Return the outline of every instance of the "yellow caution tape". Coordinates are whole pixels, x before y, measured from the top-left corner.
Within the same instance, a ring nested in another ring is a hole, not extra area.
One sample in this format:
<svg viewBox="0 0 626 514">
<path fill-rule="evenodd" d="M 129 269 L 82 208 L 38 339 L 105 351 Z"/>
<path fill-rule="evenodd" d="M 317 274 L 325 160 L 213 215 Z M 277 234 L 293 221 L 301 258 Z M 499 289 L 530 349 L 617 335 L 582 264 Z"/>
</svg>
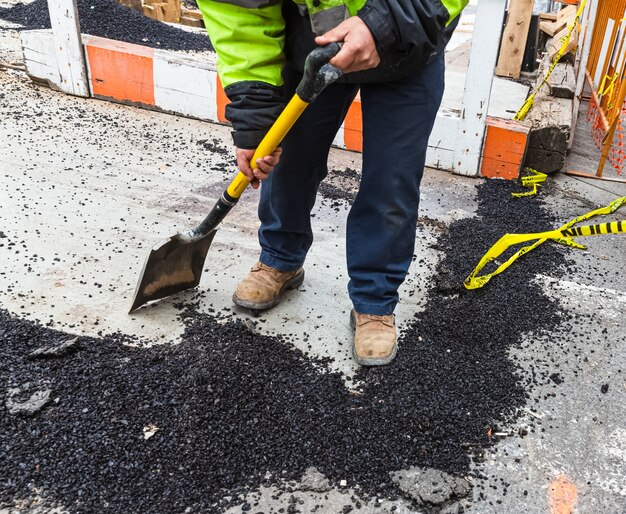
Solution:
<svg viewBox="0 0 626 514">
<path fill-rule="evenodd" d="M 532 187 L 532 189 L 528 191 L 520 193 L 512 193 L 512 196 L 517 198 L 522 197 L 532 196 L 537 194 L 538 188 L 547 178 L 547 174 L 543 173 L 531 168 L 527 167 L 525 171 L 531 174 L 521 177 L 521 182 L 524 187 Z"/>
<path fill-rule="evenodd" d="M 556 230 L 545 232 L 529 234 L 506 234 L 495 243 L 483 257 L 464 283 L 465 289 L 475 289 L 483 287 L 492 277 L 501 273 L 514 263 L 518 258 L 536 248 L 548 240 L 580 249 L 586 249 L 585 246 L 573 241 L 572 237 L 591 236 L 605 234 L 626 232 L 626 221 L 617 221 L 593 225 L 573 227 L 578 223 L 599 215 L 606 215 L 614 212 L 626 203 L 626 196 L 615 200 L 605 207 L 597 209 L 572 220 Z M 481 276 L 477 276 L 484 266 L 497 258 L 511 246 L 533 240 L 537 240 L 533 244 L 523 247 L 502 264 L 492 273 Z"/>
<path fill-rule="evenodd" d="M 616 82 L 620 75 L 617 71 L 612 78 L 608 75 L 605 75 L 603 79 L 597 92 L 598 98 L 602 98 L 608 95 L 609 101 L 607 107 L 609 110 L 613 108 L 612 102 L 612 98 L 615 92 L 615 86 Z"/>
<path fill-rule="evenodd" d="M 561 38 L 562 44 L 553 61 L 547 73 L 539 85 L 526 100 L 515 116 L 514 119 L 518 121 L 523 121 L 534 104 L 534 99 L 544 85 L 547 84 L 548 80 L 556 66 L 566 51 L 573 32 L 578 25 L 579 20 L 582 15 L 587 0 L 583 0 L 580 5 L 575 18 L 565 37 Z"/>
</svg>

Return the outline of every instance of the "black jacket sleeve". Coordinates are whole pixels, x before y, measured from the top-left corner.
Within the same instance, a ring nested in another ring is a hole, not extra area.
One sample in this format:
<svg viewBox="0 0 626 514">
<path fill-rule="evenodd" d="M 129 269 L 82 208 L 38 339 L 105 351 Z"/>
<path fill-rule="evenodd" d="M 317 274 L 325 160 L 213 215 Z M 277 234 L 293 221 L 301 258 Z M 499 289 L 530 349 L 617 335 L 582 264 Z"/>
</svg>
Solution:
<svg viewBox="0 0 626 514">
<path fill-rule="evenodd" d="M 358 14 L 366 24 L 374 36 L 379 54 L 383 62 L 391 55 L 398 57 L 420 56 L 424 62 L 434 53 L 440 51 L 445 45 L 449 36 L 446 29 L 446 25 L 449 19 L 449 13 L 440 0 L 368 0 Z"/>
<path fill-rule="evenodd" d="M 235 146 L 245 149 L 255 149 L 265 135 L 284 107 L 284 100 L 283 87 L 277 87 L 263 82 L 249 81 L 240 81 L 225 87 L 225 92 L 231 102 L 226 107 L 226 117 L 233 127 L 233 138 Z"/>
</svg>

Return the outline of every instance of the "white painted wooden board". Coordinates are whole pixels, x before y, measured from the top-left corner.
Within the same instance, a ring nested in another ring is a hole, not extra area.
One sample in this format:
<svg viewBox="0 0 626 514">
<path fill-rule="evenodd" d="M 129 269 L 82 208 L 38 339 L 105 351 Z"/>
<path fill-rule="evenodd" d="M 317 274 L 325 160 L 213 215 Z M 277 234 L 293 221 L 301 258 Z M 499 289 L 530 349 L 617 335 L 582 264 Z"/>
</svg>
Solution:
<svg viewBox="0 0 626 514">
<path fill-rule="evenodd" d="M 211 121 L 217 121 L 217 102 L 216 85 L 217 73 L 214 66 L 208 63 L 206 59 L 181 56 L 173 53 L 157 49 L 154 54 L 153 68 L 155 105 L 159 108 L 168 111 Z"/>
<path fill-rule="evenodd" d="M 438 112 L 432 132 L 429 139 L 426 157 L 426 166 L 438 169 L 448 170 L 452 170 L 454 166 L 454 159 L 455 149 L 457 142 L 457 135 L 459 130 L 460 118 L 454 115 Z"/>
<path fill-rule="evenodd" d="M 20 32 L 24 63 L 27 73 L 32 77 L 46 81 L 55 89 L 60 89 L 61 81 L 59 74 L 54 47 L 52 34 L 50 30 L 39 30 L 24 31 Z"/>
<path fill-rule="evenodd" d="M 500 30 L 504 18 L 505 4 L 504 0 L 481 0 L 477 6 L 476 18 L 464 91 L 462 113 L 458 129 L 453 167 L 453 171 L 458 174 L 470 176 L 475 176 L 479 174 L 479 167 L 486 127 L 486 121 L 499 46 Z"/>
<path fill-rule="evenodd" d="M 55 51 L 60 81 L 59 87 L 64 92 L 78 96 L 89 97 L 89 89 L 83 47 L 81 39 L 76 0 L 48 0 L 48 4 Z"/>
</svg>

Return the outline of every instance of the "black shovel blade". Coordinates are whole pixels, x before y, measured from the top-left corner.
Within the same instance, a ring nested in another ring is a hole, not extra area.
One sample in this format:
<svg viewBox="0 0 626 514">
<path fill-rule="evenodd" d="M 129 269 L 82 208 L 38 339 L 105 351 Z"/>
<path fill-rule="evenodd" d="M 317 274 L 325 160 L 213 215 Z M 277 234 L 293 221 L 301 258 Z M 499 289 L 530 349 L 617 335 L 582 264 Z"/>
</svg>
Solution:
<svg viewBox="0 0 626 514">
<path fill-rule="evenodd" d="M 128 312 L 132 312 L 148 302 L 159 299 L 193 288 L 199 284 L 208 250 L 217 231 L 216 228 L 204 236 L 195 238 L 184 234 L 177 234 L 153 247 L 145 262 L 136 288 L 132 305 Z"/>
</svg>

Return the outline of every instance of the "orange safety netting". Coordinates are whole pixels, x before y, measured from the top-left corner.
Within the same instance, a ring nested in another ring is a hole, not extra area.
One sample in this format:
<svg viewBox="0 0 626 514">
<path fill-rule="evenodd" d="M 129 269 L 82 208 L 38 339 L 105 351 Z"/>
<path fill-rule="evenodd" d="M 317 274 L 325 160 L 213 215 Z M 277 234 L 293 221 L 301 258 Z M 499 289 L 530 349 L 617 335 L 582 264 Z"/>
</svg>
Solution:
<svg viewBox="0 0 626 514">
<path fill-rule="evenodd" d="M 626 149 L 625 145 L 626 129 L 626 102 L 621 111 L 607 159 L 620 176 L 626 164 Z M 592 134 L 594 142 L 599 150 L 604 145 L 607 132 L 604 126 L 598 104 L 595 95 L 589 99 L 587 114 L 587 119 L 591 126 Z"/>
</svg>

